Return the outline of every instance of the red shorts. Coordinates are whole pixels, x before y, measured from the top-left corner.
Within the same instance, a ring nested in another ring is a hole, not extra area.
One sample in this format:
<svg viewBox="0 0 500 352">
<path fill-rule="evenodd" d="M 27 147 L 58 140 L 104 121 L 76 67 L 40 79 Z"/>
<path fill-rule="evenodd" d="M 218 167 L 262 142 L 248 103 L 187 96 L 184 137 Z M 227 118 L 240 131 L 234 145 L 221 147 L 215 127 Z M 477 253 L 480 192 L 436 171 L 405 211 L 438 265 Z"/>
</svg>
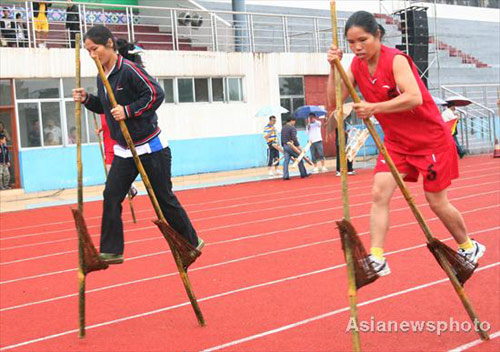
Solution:
<svg viewBox="0 0 500 352">
<path fill-rule="evenodd" d="M 417 182 L 420 173 L 423 177 L 424 190 L 428 192 L 439 192 L 445 189 L 450 185 L 452 180 L 458 178 L 459 174 L 458 167 L 458 159 L 456 149 L 454 145 L 450 145 L 448 149 L 440 153 L 425 155 L 411 155 L 403 154 L 389 150 L 388 151 L 394 163 L 401 174 L 405 174 L 404 180 L 408 182 Z M 385 172 L 391 172 L 385 161 L 382 154 L 380 154 L 375 167 L 374 173 Z"/>
</svg>

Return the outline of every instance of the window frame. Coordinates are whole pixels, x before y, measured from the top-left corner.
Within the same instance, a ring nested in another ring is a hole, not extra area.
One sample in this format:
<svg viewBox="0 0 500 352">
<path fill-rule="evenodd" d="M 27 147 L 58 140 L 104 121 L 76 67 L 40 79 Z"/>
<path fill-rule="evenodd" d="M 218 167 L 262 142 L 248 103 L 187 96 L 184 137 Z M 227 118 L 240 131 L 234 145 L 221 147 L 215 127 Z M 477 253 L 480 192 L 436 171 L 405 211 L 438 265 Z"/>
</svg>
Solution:
<svg viewBox="0 0 500 352">
<path fill-rule="evenodd" d="M 73 101 L 71 97 L 64 97 L 64 79 L 68 79 L 68 77 L 53 78 L 59 81 L 59 98 L 27 98 L 19 99 L 17 98 L 16 81 L 27 80 L 30 79 L 13 79 L 14 108 L 16 116 L 17 138 L 19 152 L 39 149 L 70 148 L 75 148 L 77 144 L 70 144 L 69 142 L 66 103 Z M 40 139 L 41 145 L 37 147 L 23 147 L 21 141 L 21 131 L 19 111 L 19 104 L 36 104 L 37 108 L 38 116 L 40 127 Z M 41 103 L 50 103 L 50 102 L 59 104 L 60 125 L 62 136 L 61 145 L 56 145 L 46 146 L 45 143 L 43 129 L 43 119 L 41 107 Z M 86 143 L 82 143 L 82 145 L 96 145 L 99 141 L 91 141 L 90 132 L 95 129 L 90 124 L 89 111 L 86 109 L 82 109 L 82 125 L 86 123 Z M 83 77 L 93 79 L 96 77 Z"/>
</svg>

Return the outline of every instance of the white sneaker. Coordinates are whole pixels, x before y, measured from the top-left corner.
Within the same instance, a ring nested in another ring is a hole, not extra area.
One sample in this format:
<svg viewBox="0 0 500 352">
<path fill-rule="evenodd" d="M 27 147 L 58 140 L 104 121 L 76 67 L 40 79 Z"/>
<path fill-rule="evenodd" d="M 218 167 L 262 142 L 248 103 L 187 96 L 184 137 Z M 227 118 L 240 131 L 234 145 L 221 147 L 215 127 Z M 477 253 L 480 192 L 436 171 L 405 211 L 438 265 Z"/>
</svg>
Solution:
<svg viewBox="0 0 500 352">
<path fill-rule="evenodd" d="M 276 169 L 274 173 L 276 174 L 274 175 L 282 175 L 283 174 L 281 170 L 277 169 Z"/>
<path fill-rule="evenodd" d="M 319 171 L 317 167 L 314 167 L 312 171 L 312 173 L 318 173 Z"/>
<path fill-rule="evenodd" d="M 468 250 L 458 249 L 458 251 L 457 252 L 463 256 L 475 265 L 482 256 L 484 255 L 486 248 L 485 246 L 481 244 L 474 240 L 472 240 L 473 246 L 474 246 L 472 249 Z"/>
<path fill-rule="evenodd" d="M 380 276 L 385 276 L 390 274 L 391 272 L 386 259 L 379 259 L 372 255 L 369 255 L 369 258 L 372 263 L 372 266 L 375 272 Z"/>
<path fill-rule="evenodd" d="M 339 177 L 341 176 L 341 173 L 338 171 L 336 171 L 336 176 Z"/>
<path fill-rule="evenodd" d="M 348 172 L 348 175 L 356 175 L 356 172 L 355 171 L 352 171 Z"/>
<path fill-rule="evenodd" d="M 328 172 L 328 169 L 326 167 L 322 167 L 321 171 L 324 172 Z"/>
<path fill-rule="evenodd" d="M 268 175 L 270 176 L 268 177 L 274 177 L 275 175 L 273 171 L 271 171 L 273 170 L 269 171 Z"/>
</svg>

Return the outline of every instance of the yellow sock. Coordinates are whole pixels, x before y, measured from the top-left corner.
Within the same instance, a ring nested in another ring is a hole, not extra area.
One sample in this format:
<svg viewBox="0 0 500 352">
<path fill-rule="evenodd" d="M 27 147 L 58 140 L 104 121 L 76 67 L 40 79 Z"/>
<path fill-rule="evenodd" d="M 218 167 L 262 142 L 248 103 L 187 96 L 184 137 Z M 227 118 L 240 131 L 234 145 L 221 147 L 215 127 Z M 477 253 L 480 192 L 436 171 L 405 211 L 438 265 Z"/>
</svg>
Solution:
<svg viewBox="0 0 500 352">
<path fill-rule="evenodd" d="M 384 258 L 383 253 L 384 255 L 384 249 L 380 247 L 371 247 L 370 252 L 372 253 L 370 254 L 374 256 L 378 259 L 382 259 Z"/>
<path fill-rule="evenodd" d="M 459 248 L 463 250 L 469 250 L 473 248 L 474 246 L 472 242 L 468 236 L 467 239 L 464 243 L 459 244 Z"/>
</svg>

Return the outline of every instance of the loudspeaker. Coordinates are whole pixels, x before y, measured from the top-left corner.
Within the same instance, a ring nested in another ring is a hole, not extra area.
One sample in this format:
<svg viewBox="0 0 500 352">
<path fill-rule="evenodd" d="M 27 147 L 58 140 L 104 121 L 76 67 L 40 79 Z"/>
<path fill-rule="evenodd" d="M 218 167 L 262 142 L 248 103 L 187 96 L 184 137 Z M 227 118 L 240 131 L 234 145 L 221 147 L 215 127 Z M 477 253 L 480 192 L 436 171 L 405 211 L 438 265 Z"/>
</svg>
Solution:
<svg viewBox="0 0 500 352">
<path fill-rule="evenodd" d="M 414 63 L 418 70 L 420 76 L 426 86 L 427 86 L 428 70 L 427 72 L 429 62 L 428 61 L 428 48 L 429 50 L 428 44 L 423 45 L 413 44 L 415 45 L 410 44 L 408 47 L 408 52 L 406 52 L 406 45 L 396 45 L 396 48 L 409 55 L 412 59 Z M 422 74 L 425 72 L 424 76 Z"/>
<path fill-rule="evenodd" d="M 408 35 L 408 42 L 416 44 L 424 44 L 428 43 L 429 34 L 427 13 L 425 8 L 411 8 L 403 11 L 399 14 L 401 19 L 401 29 L 403 36 L 403 43 L 406 43 L 406 38 Z"/>
</svg>

